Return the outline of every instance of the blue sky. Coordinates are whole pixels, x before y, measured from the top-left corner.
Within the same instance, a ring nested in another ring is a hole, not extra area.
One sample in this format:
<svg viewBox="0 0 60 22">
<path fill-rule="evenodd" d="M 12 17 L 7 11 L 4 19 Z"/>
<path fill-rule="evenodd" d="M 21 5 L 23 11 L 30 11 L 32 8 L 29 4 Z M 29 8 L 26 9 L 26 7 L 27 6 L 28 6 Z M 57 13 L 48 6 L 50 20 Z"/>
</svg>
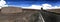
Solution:
<svg viewBox="0 0 60 22">
<path fill-rule="evenodd" d="M 40 5 L 45 3 L 50 4 L 53 6 L 60 6 L 60 0 L 5 0 L 7 3 L 7 5 L 11 5 L 20 6 L 27 6 L 36 5 Z"/>
</svg>

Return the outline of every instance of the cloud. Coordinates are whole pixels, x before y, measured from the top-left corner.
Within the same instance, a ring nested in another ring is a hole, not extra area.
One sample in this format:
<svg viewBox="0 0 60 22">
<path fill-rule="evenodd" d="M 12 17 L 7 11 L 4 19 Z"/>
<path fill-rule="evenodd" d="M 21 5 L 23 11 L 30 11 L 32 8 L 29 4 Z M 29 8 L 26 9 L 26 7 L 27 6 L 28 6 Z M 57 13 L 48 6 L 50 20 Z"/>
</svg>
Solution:
<svg viewBox="0 0 60 22">
<path fill-rule="evenodd" d="M 53 6 L 49 4 L 43 4 L 41 5 L 33 5 L 29 7 L 23 7 L 21 8 L 30 9 L 41 9 L 41 7 L 46 10 L 47 9 L 59 9 L 60 7 L 56 6 Z"/>
<path fill-rule="evenodd" d="M 4 4 L 6 4 L 7 3 L 3 0 L 0 0 L 0 9 L 3 7 L 9 6 Z"/>
<path fill-rule="evenodd" d="M 39 5 L 31 5 L 33 6 L 26 7 L 22 7 L 22 8 L 33 9 L 40 9 L 42 7 Z"/>
</svg>

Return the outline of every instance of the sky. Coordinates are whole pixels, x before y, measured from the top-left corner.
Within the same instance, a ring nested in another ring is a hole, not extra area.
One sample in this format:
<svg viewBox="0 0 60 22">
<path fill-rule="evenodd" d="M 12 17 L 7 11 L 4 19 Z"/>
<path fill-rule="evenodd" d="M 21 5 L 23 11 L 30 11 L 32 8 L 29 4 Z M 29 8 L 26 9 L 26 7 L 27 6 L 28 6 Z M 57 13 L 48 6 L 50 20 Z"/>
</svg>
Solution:
<svg viewBox="0 0 60 22">
<path fill-rule="evenodd" d="M 6 5 L 10 6 L 14 6 L 26 8 L 32 8 L 37 9 L 35 8 L 40 9 L 42 7 L 44 7 L 44 9 L 48 9 L 49 7 L 49 9 L 54 8 L 58 8 L 56 7 L 60 8 L 60 0 L 5 0 L 5 2 L 4 3 L 3 2 L 1 2 L 2 4 L 0 4 L 1 5 L 2 5 L 5 3 L 6 1 Z"/>
<path fill-rule="evenodd" d="M 60 6 L 60 0 L 4 0 L 6 1 L 8 5 L 12 5 L 21 6 L 27 6 L 36 5 L 40 5 L 46 3 L 51 4 L 53 6 Z"/>
</svg>

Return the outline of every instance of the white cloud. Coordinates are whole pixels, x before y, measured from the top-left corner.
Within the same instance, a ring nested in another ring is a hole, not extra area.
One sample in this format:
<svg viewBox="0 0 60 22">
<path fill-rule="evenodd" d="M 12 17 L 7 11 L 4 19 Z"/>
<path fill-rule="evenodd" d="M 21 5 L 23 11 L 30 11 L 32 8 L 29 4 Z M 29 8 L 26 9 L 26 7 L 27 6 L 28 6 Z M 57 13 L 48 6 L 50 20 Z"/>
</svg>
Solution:
<svg viewBox="0 0 60 22">
<path fill-rule="evenodd" d="M 52 5 L 48 4 L 42 4 L 43 7 L 52 7 Z"/>
<path fill-rule="evenodd" d="M 56 6 L 53 6 L 49 4 L 42 4 L 41 6 L 39 5 L 33 5 L 29 7 L 23 7 L 21 8 L 32 9 L 41 9 L 42 6 L 44 10 L 45 8 L 45 10 L 48 9 L 60 9 L 60 7 Z"/>
<path fill-rule="evenodd" d="M 9 6 L 4 4 L 6 4 L 7 3 L 3 0 L 0 0 L 0 9 L 3 7 Z"/>
<path fill-rule="evenodd" d="M 21 8 L 32 9 L 39 9 L 43 6 L 37 5 L 33 5 L 31 6 L 27 7 L 23 7 Z"/>
</svg>

